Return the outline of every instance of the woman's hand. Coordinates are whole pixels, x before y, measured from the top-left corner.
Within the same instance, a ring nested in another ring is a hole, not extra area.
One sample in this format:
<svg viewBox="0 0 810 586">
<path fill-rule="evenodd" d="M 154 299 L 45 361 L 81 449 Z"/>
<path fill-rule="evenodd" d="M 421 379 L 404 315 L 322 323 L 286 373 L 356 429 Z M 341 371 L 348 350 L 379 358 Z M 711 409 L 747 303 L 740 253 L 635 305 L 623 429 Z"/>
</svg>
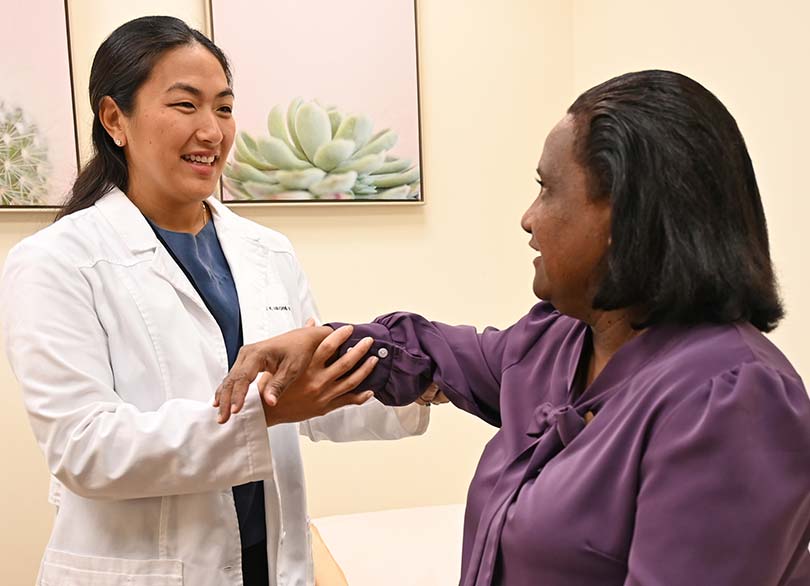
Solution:
<svg viewBox="0 0 810 586">
<path fill-rule="evenodd" d="M 273 377 L 273 372 L 263 372 L 258 381 L 257 386 L 259 391 L 263 396 L 269 383 Z M 306 328 L 310 328 L 315 327 L 316 323 L 313 318 L 308 318 L 303 326 Z"/>
<path fill-rule="evenodd" d="M 219 422 L 223 423 L 242 408 L 250 384 L 260 372 L 272 373 L 269 379 L 266 374 L 259 384 L 268 425 L 288 421 L 298 421 L 322 414 L 344 405 L 364 403 L 372 394 L 349 393 L 371 373 L 378 359 L 372 356 L 350 376 L 340 379 L 359 362 L 371 347 L 373 340 L 366 338 L 327 368 L 326 363 L 351 335 L 352 326 L 345 326 L 335 331 L 327 327 L 306 327 L 242 348 L 233 367 L 216 392 L 214 406 L 219 408 Z M 292 397 L 285 401 L 283 407 L 279 404 L 282 393 L 292 393 Z M 274 413 L 277 406 L 280 412 Z"/>
<path fill-rule="evenodd" d="M 331 328 L 325 327 L 308 327 L 294 330 L 261 342 L 245 345 L 240 349 L 235 362 L 231 369 L 216 391 L 213 406 L 219 408 L 219 422 L 224 424 L 229 418 L 231 413 L 236 413 L 242 408 L 249 386 L 256 378 L 260 372 L 273 372 L 274 376 L 263 395 L 263 400 L 270 406 L 274 406 L 282 392 L 299 376 L 310 363 L 319 344 L 333 332 Z"/>
<path fill-rule="evenodd" d="M 370 357 L 352 374 L 345 376 L 367 354 L 373 343 L 372 338 L 364 338 L 343 356 L 327 367 L 326 363 L 351 334 L 351 328 L 341 328 L 322 341 L 305 371 L 293 381 L 278 399 L 276 406 L 269 406 L 267 402 L 263 401 L 266 422 L 268 426 L 283 423 L 302 421 L 324 415 L 340 407 L 363 404 L 373 396 L 373 391 L 354 392 L 358 385 L 371 374 L 379 359 L 375 356 Z M 273 379 L 272 373 L 266 373 L 260 378 L 258 386 L 263 399 Z"/>
</svg>

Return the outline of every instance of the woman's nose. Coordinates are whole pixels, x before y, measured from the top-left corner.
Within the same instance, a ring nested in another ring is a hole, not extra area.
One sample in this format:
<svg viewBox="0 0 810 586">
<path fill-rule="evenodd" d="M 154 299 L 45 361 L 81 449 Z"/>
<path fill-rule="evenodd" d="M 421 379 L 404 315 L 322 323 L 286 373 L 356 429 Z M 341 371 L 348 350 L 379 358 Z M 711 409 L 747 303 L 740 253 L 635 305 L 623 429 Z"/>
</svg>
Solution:
<svg viewBox="0 0 810 586">
<path fill-rule="evenodd" d="M 520 224 L 522 229 L 527 233 L 531 233 L 532 216 L 534 205 L 533 203 L 524 213 L 521 219 Z"/>
<path fill-rule="evenodd" d="M 224 135 L 215 114 L 211 114 L 204 117 L 197 131 L 197 136 L 201 141 L 212 144 L 219 144 L 222 140 Z"/>
</svg>

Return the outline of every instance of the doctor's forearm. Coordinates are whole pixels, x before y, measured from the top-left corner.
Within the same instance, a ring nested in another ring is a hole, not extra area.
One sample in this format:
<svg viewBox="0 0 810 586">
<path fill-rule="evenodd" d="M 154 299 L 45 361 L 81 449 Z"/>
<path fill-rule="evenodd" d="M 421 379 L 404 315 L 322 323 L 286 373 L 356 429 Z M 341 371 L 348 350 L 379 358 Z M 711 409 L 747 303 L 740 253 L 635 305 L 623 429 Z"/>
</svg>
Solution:
<svg viewBox="0 0 810 586">
<path fill-rule="evenodd" d="M 259 394 L 255 392 L 242 411 L 228 426 L 217 425 L 214 410 L 208 404 L 187 400 L 173 400 L 166 403 L 157 411 L 144 413 L 127 404 L 101 405 L 82 414 L 81 419 L 54 422 L 41 441 L 52 473 L 71 491 L 87 498 L 112 499 L 141 498 L 221 490 L 267 477 L 272 473 L 270 451 Z"/>
</svg>

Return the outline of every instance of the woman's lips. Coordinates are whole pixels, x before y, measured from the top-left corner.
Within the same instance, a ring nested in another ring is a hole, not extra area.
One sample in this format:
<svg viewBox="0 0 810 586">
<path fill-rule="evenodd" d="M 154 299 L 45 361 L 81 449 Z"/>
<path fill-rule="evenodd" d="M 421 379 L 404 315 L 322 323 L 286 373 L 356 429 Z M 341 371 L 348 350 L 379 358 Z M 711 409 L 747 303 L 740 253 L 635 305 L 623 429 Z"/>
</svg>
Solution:
<svg viewBox="0 0 810 586">
<path fill-rule="evenodd" d="M 184 163 L 188 164 L 194 171 L 200 175 L 205 177 L 209 177 L 215 173 L 216 162 L 212 164 L 201 163 L 193 161 L 190 161 L 186 159 L 182 159 Z"/>
</svg>

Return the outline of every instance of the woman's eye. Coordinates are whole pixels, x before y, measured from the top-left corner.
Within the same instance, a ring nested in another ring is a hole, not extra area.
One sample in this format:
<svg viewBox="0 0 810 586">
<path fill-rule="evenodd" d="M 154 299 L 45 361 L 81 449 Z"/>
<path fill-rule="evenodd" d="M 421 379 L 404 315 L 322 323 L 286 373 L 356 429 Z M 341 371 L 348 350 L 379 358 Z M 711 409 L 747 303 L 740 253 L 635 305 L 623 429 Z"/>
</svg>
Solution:
<svg viewBox="0 0 810 586">
<path fill-rule="evenodd" d="M 219 111 L 228 114 L 232 114 L 233 109 L 232 106 L 223 106 L 219 108 Z"/>
<path fill-rule="evenodd" d="M 190 102 L 179 102 L 172 105 L 174 106 L 186 109 L 193 109 L 195 105 Z"/>
<path fill-rule="evenodd" d="M 549 195 L 549 191 L 547 186 L 541 179 L 537 178 L 535 180 L 540 187 L 538 197 L 542 199 L 546 199 Z"/>
</svg>

